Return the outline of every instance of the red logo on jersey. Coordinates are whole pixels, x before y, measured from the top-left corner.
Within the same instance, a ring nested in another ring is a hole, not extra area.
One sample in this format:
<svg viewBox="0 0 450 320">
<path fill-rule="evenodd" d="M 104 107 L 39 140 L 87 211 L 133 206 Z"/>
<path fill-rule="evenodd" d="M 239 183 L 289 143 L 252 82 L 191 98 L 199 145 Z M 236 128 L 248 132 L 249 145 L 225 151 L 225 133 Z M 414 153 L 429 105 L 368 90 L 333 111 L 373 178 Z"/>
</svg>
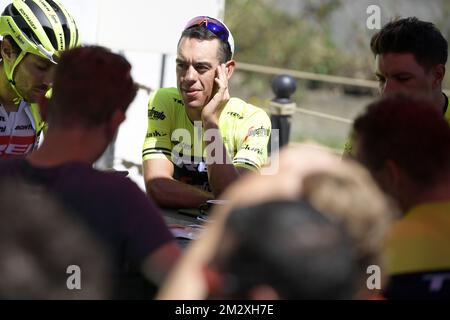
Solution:
<svg viewBox="0 0 450 320">
<path fill-rule="evenodd" d="M 31 149 L 34 144 L 35 140 L 35 135 L 31 136 L 0 136 L 0 156 L 15 155 L 22 155 L 26 153 Z"/>
</svg>

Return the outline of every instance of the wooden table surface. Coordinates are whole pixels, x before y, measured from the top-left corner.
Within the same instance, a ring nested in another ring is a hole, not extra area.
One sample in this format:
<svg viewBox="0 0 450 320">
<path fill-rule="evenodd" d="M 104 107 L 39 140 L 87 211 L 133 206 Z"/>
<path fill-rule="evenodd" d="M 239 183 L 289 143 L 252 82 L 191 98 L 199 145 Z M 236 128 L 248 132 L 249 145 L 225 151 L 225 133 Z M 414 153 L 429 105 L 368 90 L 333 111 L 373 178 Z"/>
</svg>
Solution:
<svg viewBox="0 0 450 320">
<path fill-rule="evenodd" d="M 199 220 L 195 217 L 184 214 L 179 213 L 177 209 L 167 209 L 164 208 L 160 209 L 165 220 L 167 224 L 176 224 L 185 226 L 193 224 L 198 225 L 202 224 L 202 221 Z"/>
<path fill-rule="evenodd" d="M 195 217 L 185 214 L 179 213 L 177 209 L 170 209 L 160 208 L 162 214 L 164 219 L 168 225 L 180 225 L 186 227 L 193 225 L 201 225 L 204 223 Z M 184 250 L 193 240 L 188 239 L 184 238 L 178 238 L 177 236 L 176 241 L 180 247 Z"/>
</svg>

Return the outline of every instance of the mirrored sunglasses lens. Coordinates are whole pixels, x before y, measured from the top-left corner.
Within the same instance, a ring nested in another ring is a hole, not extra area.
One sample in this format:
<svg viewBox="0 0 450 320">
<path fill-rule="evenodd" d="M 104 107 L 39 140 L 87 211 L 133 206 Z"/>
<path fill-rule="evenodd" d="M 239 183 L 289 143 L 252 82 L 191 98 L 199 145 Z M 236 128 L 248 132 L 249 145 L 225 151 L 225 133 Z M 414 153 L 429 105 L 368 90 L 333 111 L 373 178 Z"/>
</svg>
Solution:
<svg viewBox="0 0 450 320">
<path fill-rule="evenodd" d="M 226 29 L 222 26 L 215 23 L 209 23 L 207 27 L 208 29 L 221 39 L 221 40 L 226 42 L 228 39 L 228 33 Z"/>
<path fill-rule="evenodd" d="M 189 21 L 185 28 L 186 29 L 193 27 L 197 25 L 203 25 L 221 39 L 222 41 L 227 42 L 228 40 L 229 35 L 227 30 L 225 26 L 219 21 L 215 19 L 203 16 L 198 16 L 200 17 L 196 17 Z"/>
</svg>

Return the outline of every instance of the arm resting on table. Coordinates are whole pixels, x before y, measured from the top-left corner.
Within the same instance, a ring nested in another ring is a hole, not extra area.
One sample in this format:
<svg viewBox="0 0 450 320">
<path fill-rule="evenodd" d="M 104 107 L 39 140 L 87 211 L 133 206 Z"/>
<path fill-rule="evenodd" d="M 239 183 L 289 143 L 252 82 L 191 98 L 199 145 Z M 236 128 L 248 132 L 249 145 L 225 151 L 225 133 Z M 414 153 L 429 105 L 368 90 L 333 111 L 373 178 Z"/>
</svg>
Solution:
<svg viewBox="0 0 450 320">
<path fill-rule="evenodd" d="M 152 159 L 150 160 L 145 160 L 143 165 L 144 169 L 144 176 L 147 193 L 159 206 L 169 208 L 195 208 L 206 201 L 214 198 L 212 194 L 190 185 L 178 181 L 172 178 L 174 170 L 173 164 L 170 160 L 164 159 Z"/>
</svg>

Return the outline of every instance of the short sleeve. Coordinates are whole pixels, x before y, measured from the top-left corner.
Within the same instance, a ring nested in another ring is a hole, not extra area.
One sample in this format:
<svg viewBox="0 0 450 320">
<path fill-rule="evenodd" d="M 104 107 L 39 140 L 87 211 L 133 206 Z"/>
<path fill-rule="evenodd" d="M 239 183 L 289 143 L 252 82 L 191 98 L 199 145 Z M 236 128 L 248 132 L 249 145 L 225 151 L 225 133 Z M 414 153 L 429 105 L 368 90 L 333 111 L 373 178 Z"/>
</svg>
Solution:
<svg viewBox="0 0 450 320">
<path fill-rule="evenodd" d="M 237 167 L 242 167 L 254 171 L 258 170 L 267 162 L 268 152 L 267 148 L 271 132 L 271 121 L 267 114 L 261 109 L 260 109 L 249 117 L 243 124 L 239 131 L 239 141 L 238 145 L 239 147 L 233 159 L 233 164 Z"/>
<path fill-rule="evenodd" d="M 142 154 L 143 160 L 156 159 L 166 159 L 171 160 L 171 155 L 172 145 L 170 137 L 171 137 L 171 122 L 170 115 L 168 111 L 171 103 L 170 98 L 164 91 L 158 90 L 151 95 L 148 106 L 148 126 L 144 142 Z"/>
</svg>

